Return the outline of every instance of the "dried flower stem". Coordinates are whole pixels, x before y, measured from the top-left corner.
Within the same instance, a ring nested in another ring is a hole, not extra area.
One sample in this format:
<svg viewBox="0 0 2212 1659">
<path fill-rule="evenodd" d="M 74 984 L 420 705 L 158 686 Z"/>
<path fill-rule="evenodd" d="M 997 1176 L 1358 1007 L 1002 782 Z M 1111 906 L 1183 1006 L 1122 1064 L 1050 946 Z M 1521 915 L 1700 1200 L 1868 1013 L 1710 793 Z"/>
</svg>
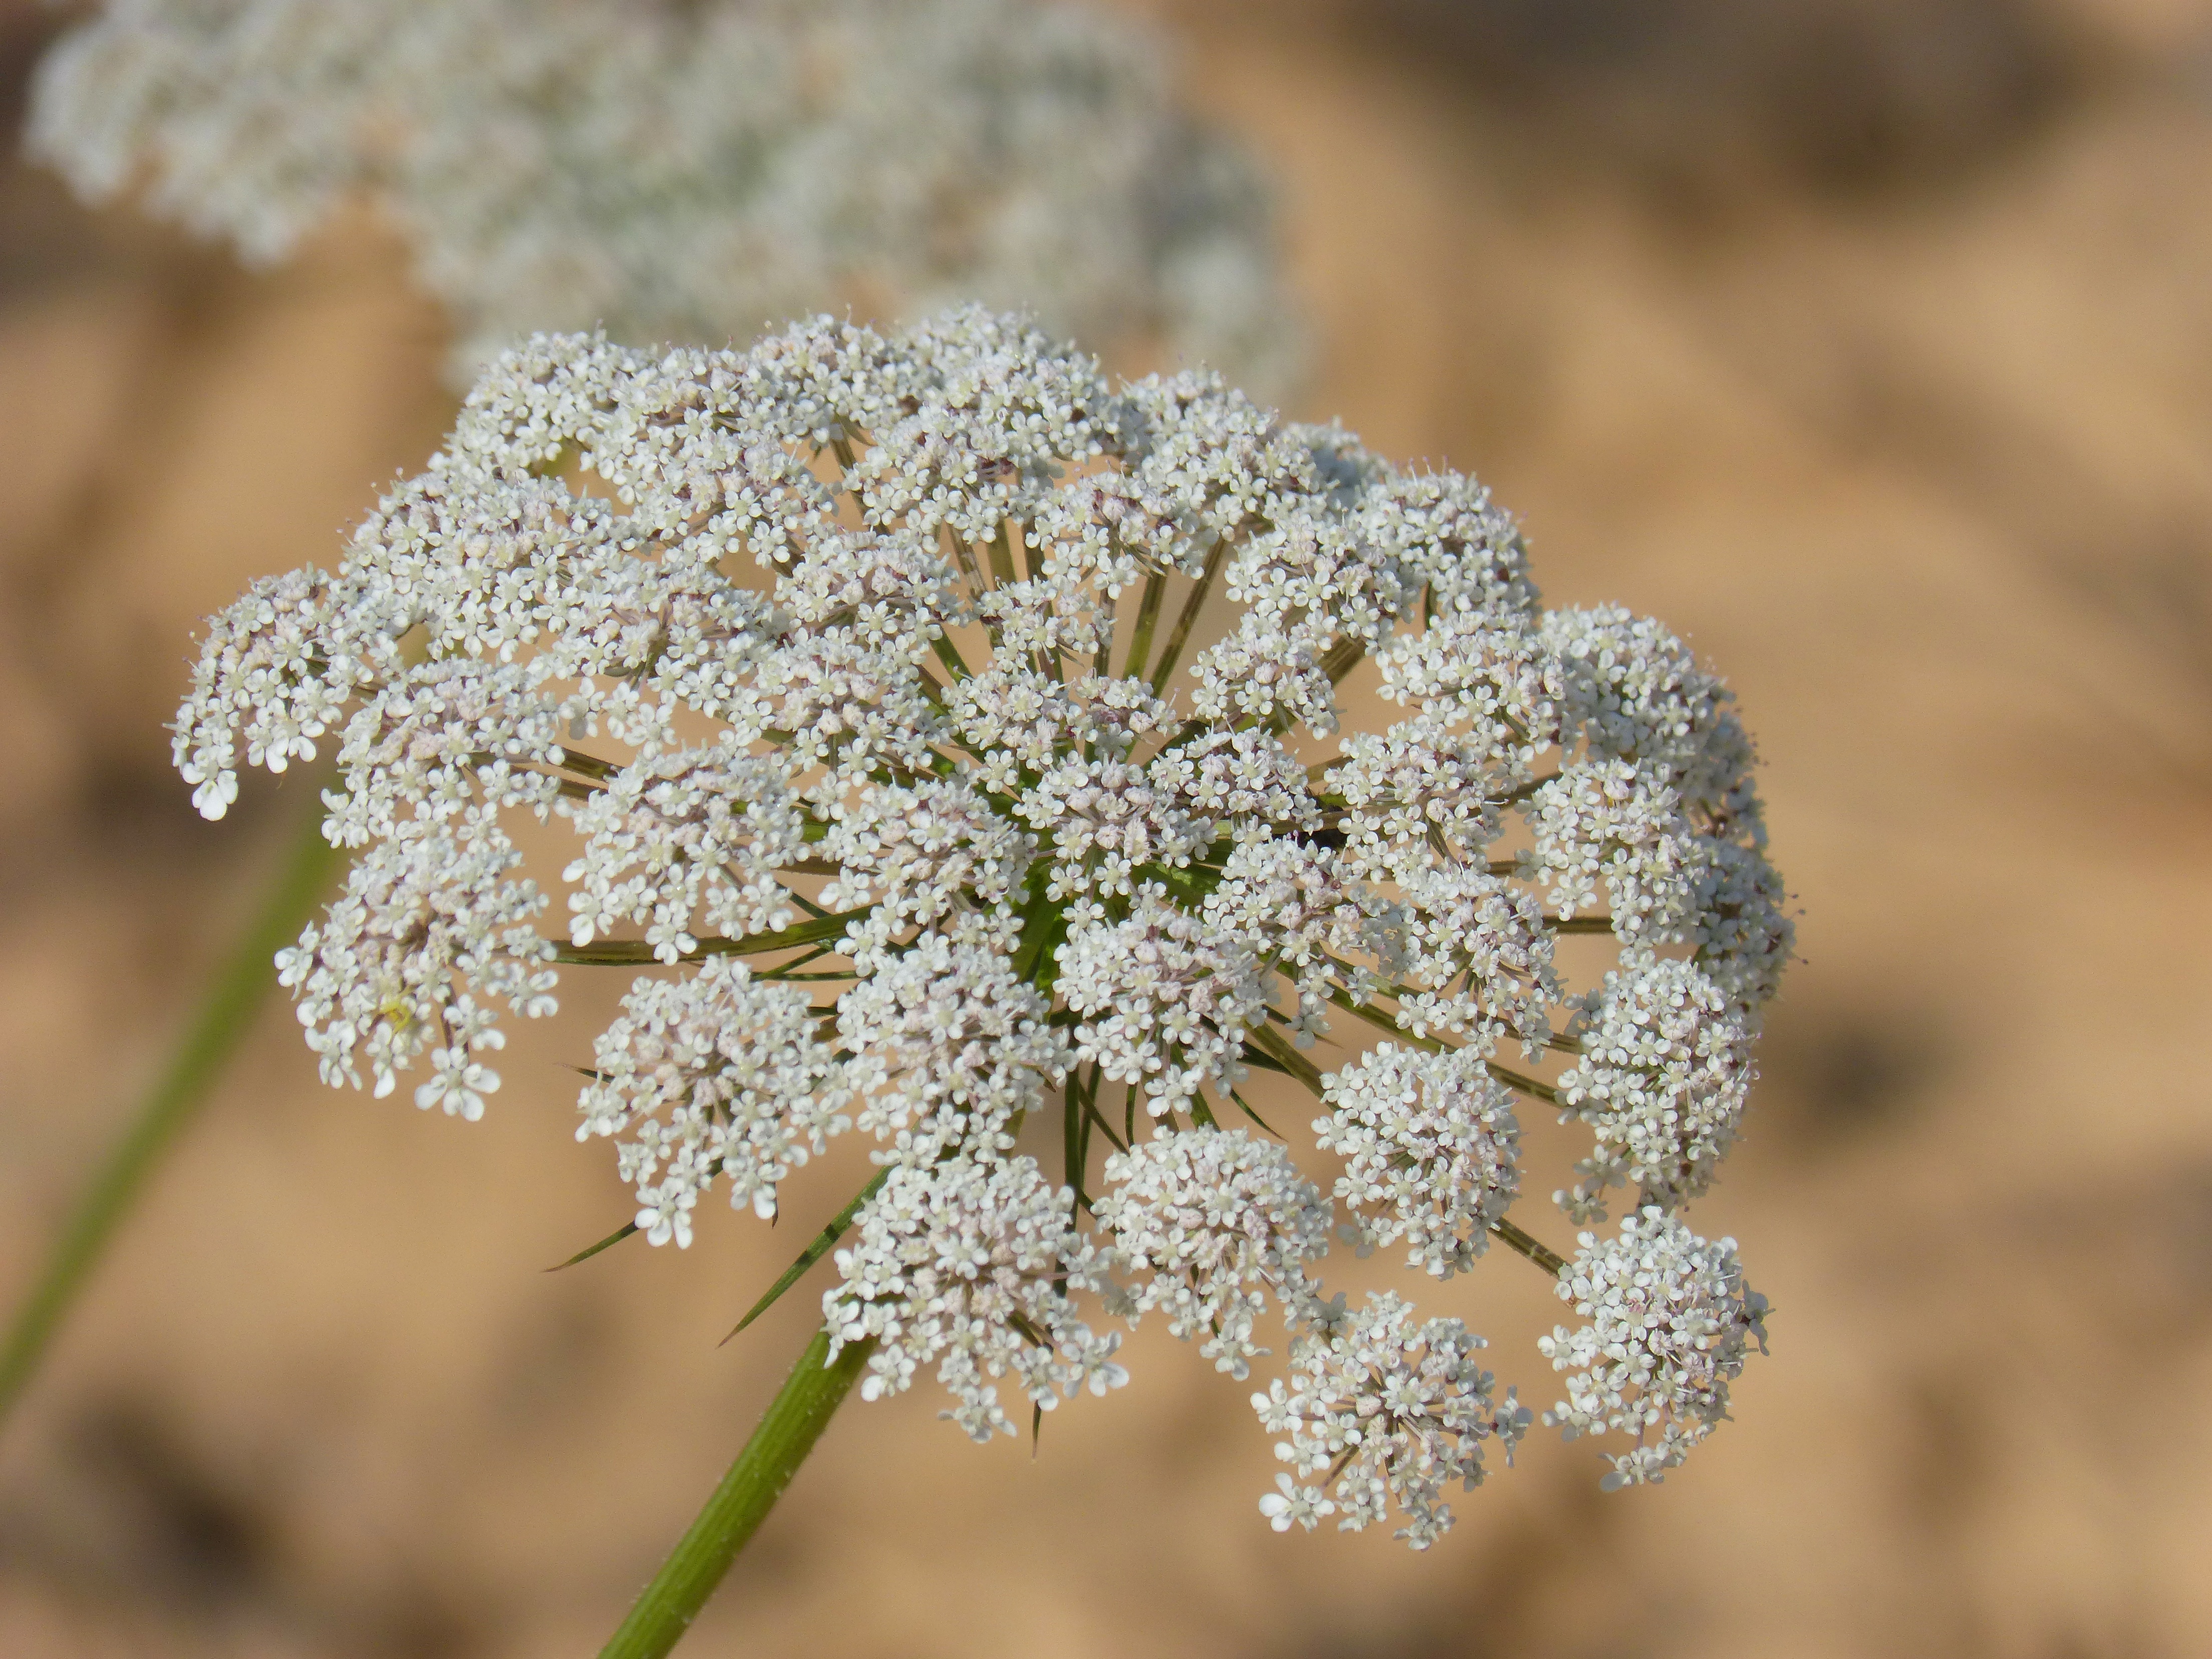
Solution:
<svg viewBox="0 0 2212 1659">
<path fill-rule="evenodd" d="M 788 1484 L 861 1372 L 875 1346 L 872 1341 L 849 1342 L 831 1357 L 827 1328 L 817 1328 L 746 1444 L 708 1500 L 603 1650 L 599 1659 L 657 1659 L 672 1650 Z"/>
<path fill-rule="evenodd" d="M 0 1423 L 33 1374 L 64 1317 L 165 1152 L 202 1103 L 273 986 L 269 963 L 276 951 L 295 941 L 344 856 L 322 837 L 320 804 L 315 804 L 311 822 L 267 894 L 252 925 L 219 969 L 205 1000 L 170 1062 L 69 1218 L 40 1275 L 9 1329 L 0 1353 Z"/>
</svg>

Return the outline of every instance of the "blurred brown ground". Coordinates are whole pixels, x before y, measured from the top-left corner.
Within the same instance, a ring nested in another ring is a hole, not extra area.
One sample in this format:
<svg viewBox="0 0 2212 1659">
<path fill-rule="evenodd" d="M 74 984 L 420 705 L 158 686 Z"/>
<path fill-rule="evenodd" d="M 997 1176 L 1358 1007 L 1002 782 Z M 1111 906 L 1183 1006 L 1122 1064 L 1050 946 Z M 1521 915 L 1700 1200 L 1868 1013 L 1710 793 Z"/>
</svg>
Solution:
<svg viewBox="0 0 2212 1659">
<path fill-rule="evenodd" d="M 1474 469 L 1524 519 L 1552 599 L 1619 599 L 1668 619 L 1731 677 L 1765 750 L 1775 853 L 1802 903 L 1803 956 L 1773 1013 L 1748 1139 L 1698 1223 L 1733 1233 L 1778 1315 L 1728 1427 L 1661 1489 L 1601 1498 L 1592 1450 L 1540 1439 L 1425 1558 L 1376 1534 L 1274 1537 L 1252 1507 L 1276 1467 L 1237 1386 L 1152 1329 L 1134 1342 L 1131 1389 L 1057 1414 L 1042 1448 L 975 1449 L 934 1418 L 932 1392 L 847 1410 L 684 1651 L 838 1656 L 1924 1656 L 2135 1659 L 2212 1652 L 2212 7 L 2146 0 L 1153 0 L 1184 35 L 1191 85 L 1276 159 L 1323 362 L 1301 414 L 1338 414 L 1385 453 Z M 804 1291 L 730 1347 L 714 1342 L 798 1241 L 725 1217 L 687 1254 L 631 1248 L 557 1278 L 538 1273 L 623 1213 L 605 1148 L 574 1145 L 562 1072 L 596 1011 L 507 1058 L 508 1087 L 480 1127 L 318 1090 L 287 1011 L 278 1006 L 131 1229 L 0 1446 L 0 1656 L 498 1656 L 592 1653 L 740 1441 L 808 1322 Z M 124 212 L 85 215 L 45 175 L 0 168 L 0 1292 L 9 1303 L 289 830 L 302 789 L 254 781 L 236 818 L 202 826 L 167 770 L 165 732 L 191 625 L 253 574 L 328 557 L 380 479 L 420 463 L 446 424 L 440 326 L 374 227 L 349 226 L 288 270 L 257 278 Z M 1537 1276 L 1496 1257 L 1469 1281 L 1422 1294 L 1492 1334 L 1498 1370 L 1541 1406 L 1554 1394 L 1530 1341 L 1554 1311 Z M 49 24 L 33 5 L 0 3 L 0 116 Z M 844 1164 L 808 1172 L 791 1212 L 842 1199 Z"/>
</svg>

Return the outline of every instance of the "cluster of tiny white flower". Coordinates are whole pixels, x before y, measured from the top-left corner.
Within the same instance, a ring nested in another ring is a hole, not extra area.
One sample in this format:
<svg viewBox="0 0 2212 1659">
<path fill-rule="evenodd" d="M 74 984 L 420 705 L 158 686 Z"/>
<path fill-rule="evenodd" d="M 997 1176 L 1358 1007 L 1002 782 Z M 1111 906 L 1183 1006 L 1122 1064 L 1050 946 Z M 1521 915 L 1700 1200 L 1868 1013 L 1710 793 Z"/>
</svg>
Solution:
<svg viewBox="0 0 2212 1659">
<path fill-rule="evenodd" d="M 1607 976 L 1580 1042 L 1581 1060 L 1558 1080 L 1560 1100 L 1597 1132 L 1597 1150 L 1577 1168 L 1585 1179 L 1557 1198 L 1577 1222 L 1604 1219 L 1603 1189 L 1632 1178 L 1640 1183 L 1644 1199 L 1672 1209 L 1705 1192 L 1733 1141 L 1753 1075 L 1749 1061 L 1751 1033 L 1715 985 L 1694 964 L 1676 959 L 1641 957 Z"/>
<path fill-rule="evenodd" d="M 1265 1428 L 1288 1437 L 1276 1449 L 1301 1478 L 1322 1477 L 1323 1485 L 1301 1485 L 1285 1472 L 1260 1506 L 1279 1532 L 1296 1522 L 1310 1530 L 1323 1515 L 1340 1513 L 1340 1526 L 1352 1530 L 1386 1518 L 1394 1498 L 1407 1518 L 1397 1534 L 1418 1549 L 1426 1547 L 1452 1525 L 1452 1511 L 1439 1499 L 1455 1480 L 1470 1491 L 1485 1478 L 1482 1442 L 1495 1435 L 1509 1458 L 1531 1418 L 1510 1389 L 1503 1403 L 1492 1401 L 1493 1377 L 1471 1358 L 1487 1345 L 1455 1319 L 1439 1318 L 1416 1324 L 1411 1305 L 1388 1292 L 1373 1294 L 1364 1310 L 1346 1315 L 1340 1304 L 1325 1305 L 1292 1348 L 1292 1382 L 1277 1381 L 1252 1401 Z"/>
<path fill-rule="evenodd" d="M 1547 1425 L 1560 1426 L 1568 1437 L 1619 1430 L 1632 1434 L 1636 1444 L 1608 1459 L 1613 1469 L 1601 1483 L 1607 1489 L 1659 1480 L 1727 1415 L 1729 1382 L 1740 1373 L 1749 1341 L 1765 1345 L 1765 1297 L 1744 1289 L 1731 1237 L 1711 1243 L 1696 1237 L 1684 1223 L 1655 1206 L 1625 1218 L 1615 1239 L 1581 1233 L 1577 1257 L 1560 1276 L 1559 1292 L 1589 1322 L 1571 1332 L 1561 1326 L 1538 1344 L 1556 1370 L 1569 1371 L 1568 1397 L 1544 1415 Z"/>
<path fill-rule="evenodd" d="M 618 1155 L 623 1178 L 636 1186 L 651 1242 L 691 1242 L 690 1212 L 699 1192 L 718 1175 L 728 1183 L 732 1204 L 749 1203 L 763 1219 L 776 1216 L 776 1183 L 850 1123 L 838 1110 L 846 1097 L 842 1073 L 820 1035 L 810 994 L 803 986 L 755 982 L 745 965 L 725 958 L 705 963 L 695 976 L 676 981 L 636 979 L 618 1016 L 597 1041 L 594 1079 L 582 1095 L 579 1139 L 632 1132 Z"/>
<path fill-rule="evenodd" d="M 936 1164 L 895 1164 L 879 1193 L 860 1211 L 856 1243 L 836 1254 L 842 1283 L 823 1300 L 832 1337 L 831 1355 L 848 1343 L 873 1342 L 861 1395 L 870 1401 L 907 1389 L 919 1365 L 938 1360 L 939 1379 L 958 1402 L 947 1415 L 978 1442 L 1016 1431 L 997 1399 L 995 1379 L 1012 1374 L 1036 1408 L 1047 1411 L 1085 1386 L 1100 1395 L 1127 1382 L 1127 1372 L 1112 1360 L 1119 1336 L 1097 1336 L 1078 1317 L 1071 1291 L 1103 1291 L 1099 1253 L 1073 1229 L 1073 1192 L 1051 1188 L 1032 1159 L 1022 1157 L 984 1163 L 959 1155 Z"/>
<path fill-rule="evenodd" d="M 35 87 L 29 142 L 89 198 L 107 199 L 144 178 L 153 207 L 263 263 L 283 257 L 343 200 L 367 191 L 412 241 L 421 280 L 454 312 L 464 374 L 528 331 L 604 325 L 622 337 L 720 343 L 825 303 L 919 312 L 967 297 L 1036 307 L 1059 328 L 1101 342 L 1158 333 L 1176 350 L 1279 386 L 1295 374 L 1298 335 L 1279 280 L 1267 190 L 1241 149 L 1176 112 L 1154 39 L 1142 24 L 1051 0 L 108 0 L 46 60 Z"/>
<path fill-rule="evenodd" d="M 1326 1200 L 1296 1169 L 1285 1149 L 1243 1132 L 1202 1127 L 1164 1134 L 1107 1158 L 1103 1173 L 1110 1189 L 1094 1206 L 1098 1223 L 1111 1234 L 1116 1269 L 1151 1275 L 1126 1297 L 1125 1313 L 1133 1321 L 1147 1310 L 1165 1306 L 1173 1334 L 1185 1339 L 1201 1330 L 1209 1334 L 1200 1351 L 1240 1380 L 1249 1374 L 1250 1358 L 1268 1352 L 1251 1340 L 1269 1287 L 1294 1317 L 1315 1295 L 1304 1269 L 1328 1250 L 1332 1213 Z"/>
<path fill-rule="evenodd" d="M 956 1150 L 996 1154 L 1012 1145 L 1012 1126 L 1042 1103 L 1048 1085 L 1066 1076 L 1069 1059 L 1060 1032 L 1047 1023 L 1048 1003 L 1001 953 L 925 933 L 878 965 L 860 949 L 851 952 L 854 961 L 871 968 L 839 1001 L 836 1018 L 850 1085 L 867 1099 L 859 1126 L 896 1144 L 901 1160 L 927 1162 Z"/>
<path fill-rule="evenodd" d="M 1160 884 L 1148 884 L 1134 900 L 1132 915 L 1117 922 L 1107 919 L 1077 931 L 1060 952 L 1060 992 L 1070 1009 L 1085 1020 L 1075 1031 L 1078 1056 L 1101 1066 L 1103 1081 L 1143 1087 L 1148 1114 L 1159 1119 L 1193 1110 L 1208 1086 L 1221 1093 L 1241 1079 L 1244 1038 L 1268 1012 L 1266 983 L 1248 939 L 1215 931 L 1172 903 Z"/>
<path fill-rule="evenodd" d="M 1388 1042 L 1325 1079 L 1323 1094 L 1331 1115 L 1314 1121 L 1317 1146 L 1347 1161 L 1335 1193 L 1352 1206 L 1365 1237 L 1376 1243 L 1408 1241 L 1408 1263 L 1441 1279 L 1468 1269 L 1488 1245 L 1492 1225 L 1503 1218 L 1518 1192 L 1515 1154 L 1519 1129 L 1509 1090 L 1489 1073 L 1479 1055 L 1468 1050 L 1442 1054 L 1404 1050 Z M 1388 1206 L 1387 1214 L 1370 1213 L 1376 1206 Z"/>
<path fill-rule="evenodd" d="M 1468 1270 L 1493 1236 L 1555 1274 L 1568 1266 L 1507 1217 L 1520 1188 L 1516 1093 L 1589 1122 L 1598 1146 L 1583 1174 L 1642 1186 L 1621 1245 L 1585 1246 L 1565 1281 L 1593 1325 L 1546 1350 L 1585 1372 L 1559 1424 L 1656 1431 L 1621 1468 L 1652 1479 L 1721 1414 L 1757 1304 L 1741 1295 L 1731 1245 L 1697 1242 L 1671 1212 L 1705 1188 L 1735 1132 L 1759 1010 L 1791 945 L 1727 696 L 1663 632 L 1617 612 L 1543 612 L 1513 526 L 1468 479 L 1399 473 L 1336 429 L 1285 425 L 1202 374 L 1116 386 L 1018 320 L 965 309 L 893 337 L 823 319 L 739 351 L 630 352 L 591 337 L 535 337 L 486 373 L 444 452 L 360 526 L 341 568 L 264 580 L 215 623 L 176 728 L 176 760 L 210 817 L 234 800 L 240 759 L 281 771 L 338 733 L 328 833 L 362 850 L 344 893 L 282 964 L 327 1081 L 389 1091 L 410 1064 L 429 1066 L 417 1101 L 475 1115 L 495 1087 L 499 1010 L 544 1016 L 564 964 L 646 969 L 598 1045 L 581 1133 L 614 1137 L 647 1237 L 686 1244 L 704 1191 L 773 1217 L 782 1179 L 848 1129 L 872 1138 L 879 1171 L 856 1202 L 824 1312 L 837 1344 L 866 1343 L 872 1398 L 934 1366 L 970 1434 L 1012 1430 L 997 1383 L 1012 1377 L 1035 1408 L 1121 1377 L 1075 1298 L 1132 1319 L 1157 1308 L 1223 1369 L 1246 1375 L 1270 1300 L 1289 1323 L 1295 1381 L 1257 1398 L 1301 1479 L 1267 1500 L 1273 1522 L 1367 1526 L 1395 1503 L 1418 1546 L 1449 1523 L 1438 1494 L 1527 1424 L 1471 1359 L 1479 1339 L 1385 1297 L 1350 1315 L 1312 1277 L 1334 1222 L 1330 1201 L 1273 1140 L 1231 1128 L 1255 1070 L 1310 1090 L 1352 1232 L 1441 1279 Z M 1366 664 L 1407 715 L 1382 733 L 1338 736 L 1337 684 Z M 581 838 L 557 884 L 535 885 L 506 823 L 526 816 Z M 1613 936 L 1621 963 L 1595 991 L 1571 993 L 1553 947 L 1561 933 Z M 1326 1073 L 1309 1057 L 1341 1017 L 1393 1037 Z M 1017 1143 L 1057 1125 L 1065 1181 L 1054 1188 Z M 1216 595 L 1243 601 L 1225 633 L 1198 631 Z"/>
</svg>

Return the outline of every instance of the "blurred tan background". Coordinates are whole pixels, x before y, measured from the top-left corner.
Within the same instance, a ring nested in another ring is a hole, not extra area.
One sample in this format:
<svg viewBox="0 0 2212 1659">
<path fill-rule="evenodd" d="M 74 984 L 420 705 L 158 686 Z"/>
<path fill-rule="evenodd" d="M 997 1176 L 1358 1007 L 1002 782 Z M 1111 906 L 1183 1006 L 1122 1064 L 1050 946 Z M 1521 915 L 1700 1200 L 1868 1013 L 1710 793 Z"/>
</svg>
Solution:
<svg viewBox="0 0 2212 1659">
<path fill-rule="evenodd" d="M 1747 1141 L 1694 1220 L 1733 1233 L 1778 1315 L 1727 1427 L 1661 1489 L 1601 1497 L 1594 1452 L 1540 1434 L 1425 1558 L 1377 1534 L 1273 1536 L 1253 1507 L 1276 1468 L 1238 1385 L 1151 1328 L 1133 1343 L 1133 1387 L 1057 1413 L 1042 1444 L 975 1449 L 935 1418 L 934 1392 L 848 1407 L 683 1650 L 728 1655 L 1652 1659 L 1680 1654 L 2141 1659 L 2212 1649 L 2212 4 L 2146 0 L 1161 0 L 1196 96 L 1273 157 L 1322 357 L 1300 415 L 1340 415 L 1384 453 L 1474 470 L 1523 517 L 1549 599 L 1621 601 L 1664 617 L 1730 676 L 1765 751 L 1775 856 L 1802 905 L 1802 957 L 1772 1014 Z M 573 1059 L 605 1006 L 595 992 L 507 1059 L 507 1086 L 478 1127 L 322 1090 L 280 1004 L 167 1170 L 0 1443 L 0 1655 L 500 1658 L 592 1653 L 722 1468 L 804 1337 L 816 1281 L 727 1348 L 714 1343 L 800 1240 L 724 1214 L 688 1254 L 633 1245 L 554 1278 L 539 1272 L 626 1214 L 606 1148 L 570 1140 Z M 91 216 L 12 160 L 0 173 L 0 1287 L 11 1303 L 291 831 L 303 790 L 252 780 L 234 818 L 204 826 L 167 769 L 166 732 L 192 625 L 254 574 L 329 557 L 381 479 L 421 463 L 447 422 L 441 325 L 374 225 L 349 225 L 267 277 L 120 211 Z M 1556 1311 L 1539 1277 L 1502 1252 L 1468 1280 L 1414 1295 L 1491 1333 L 1498 1371 L 1540 1407 L 1555 1391 L 1530 1342 Z M 0 118 L 12 131 L 48 14 L 0 0 Z M 827 1212 L 852 1181 L 846 1160 L 807 1173 L 789 1212 Z"/>
</svg>

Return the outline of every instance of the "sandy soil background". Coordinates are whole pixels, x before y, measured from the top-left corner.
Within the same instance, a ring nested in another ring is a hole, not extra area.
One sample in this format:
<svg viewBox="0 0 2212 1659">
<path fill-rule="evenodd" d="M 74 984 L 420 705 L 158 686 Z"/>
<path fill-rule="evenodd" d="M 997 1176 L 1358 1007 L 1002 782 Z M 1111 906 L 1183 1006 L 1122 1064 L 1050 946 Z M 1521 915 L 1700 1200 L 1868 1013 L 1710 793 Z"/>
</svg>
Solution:
<svg viewBox="0 0 2212 1659">
<path fill-rule="evenodd" d="M 684 1651 L 755 1655 L 1364 1656 L 1775 1655 L 2147 1659 L 2212 1650 L 2212 8 L 2170 0 L 1160 0 L 1197 95 L 1274 157 L 1322 359 L 1301 415 L 1339 415 L 1385 453 L 1475 470 L 1524 518 L 1549 598 L 1620 600 L 1667 618 L 1729 674 L 1765 750 L 1775 853 L 1802 906 L 1802 954 L 1773 1013 L 1747 1139 L 1698 1220 L 1735 1235 L 1778 1314 L 1729 1426 L 1662 1489 L 1602 1497 L 1588 1448 L 1537 1443 L 1426 1558 L 1376 1534 L 1275 1537 L 1253 1509 L 1275 1465 L 1237 1386 L 1154 1329 L 1133 1343 L 1132 1388 L 1058 1414 L 1042 1447 L 975 1448 L 938 1421 L 931 1392 L 847 1410 Z M 623 1214 L 609 1157 L 569 1140 L 570 1091 L 550 1058 L 522 1059 L 482 1126 L 319 1091 L 286 1010 L 277 1006 L 132 1226 L 0 1444 L 0 1652 L 10 1656 L 554 1656 L 592 1652 L 735 1449 L 804 1335 L 805 1294 L 726 1348 L 714 1343 L 795 1243 L 726 1215 L 688 1254 L 632 1248 L 554 1278 L 538 1272 Z M 189 629 L 253 574 L 327 556 L 383 477 L 420 463 L 446 425 L 440 323 L 375 226 L 349 225 L 266 277 L 120 212 L 86 215 L 50 179 L 0 167 L 0 1288 L 11 1299 L 297 821 L 302 791 L 254 784 L 234 819 L 201 825 L 166 763 Z M 1493 1336 L 1500 1373 L 1547 1402 L 1546 1286 L 1501 1255 L 1447 1304 Z M 0 3 L 0 116 L 11 129 L 47 16 Z M 794 1214 L 835 1205 L 850 1176 L 833 1162 L 793 1193 Z M 604 1006 L 587 999 L 542 1057 L 582 1047 Z"/>
</svg>

